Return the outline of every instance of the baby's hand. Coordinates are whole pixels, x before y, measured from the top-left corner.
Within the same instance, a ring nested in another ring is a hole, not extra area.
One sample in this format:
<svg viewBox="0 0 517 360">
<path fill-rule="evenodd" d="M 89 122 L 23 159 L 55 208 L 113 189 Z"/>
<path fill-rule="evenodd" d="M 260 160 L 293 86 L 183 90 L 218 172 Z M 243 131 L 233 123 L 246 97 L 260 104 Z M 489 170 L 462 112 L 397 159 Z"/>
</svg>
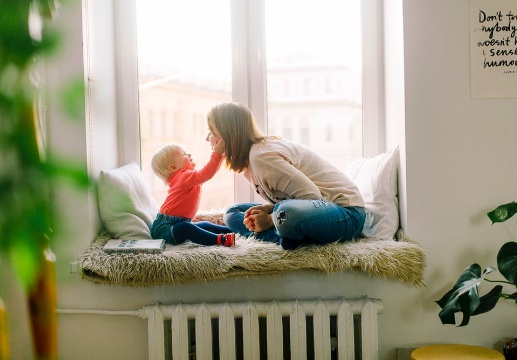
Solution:
<svg viewBox="0 0 517 360">
<path fill-rule="evenodd" d="M 222 155 L 225 151 L 225 145 L 224 140 L 220 139 L 217 143 L 213 148 L 213 152 L 214 151 Z"/>
</svg>

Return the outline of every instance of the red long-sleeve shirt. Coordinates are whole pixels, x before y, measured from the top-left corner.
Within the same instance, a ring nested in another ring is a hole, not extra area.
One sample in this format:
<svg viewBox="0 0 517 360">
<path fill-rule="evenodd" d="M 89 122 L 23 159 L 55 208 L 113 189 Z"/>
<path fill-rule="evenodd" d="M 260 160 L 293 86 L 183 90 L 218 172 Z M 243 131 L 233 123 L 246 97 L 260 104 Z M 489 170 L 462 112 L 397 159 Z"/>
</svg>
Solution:
<svg viewBox="0 0 517 360">
<path fill-rule="evenodd" d="M 212 152 L 209 162 L 201 170 L 196 170 L 182 169 L 177 171 L 170 176 L 168 180 L 168 195 L 160 209 L 160 213 L 171 216 L 178 216 L 191 219 L 195 216 L 199 207 L 201 192 L 201 185 L 212 178 L 218 170 L 222 162 L 222 155 L 216 152 Z"/>
</svg>

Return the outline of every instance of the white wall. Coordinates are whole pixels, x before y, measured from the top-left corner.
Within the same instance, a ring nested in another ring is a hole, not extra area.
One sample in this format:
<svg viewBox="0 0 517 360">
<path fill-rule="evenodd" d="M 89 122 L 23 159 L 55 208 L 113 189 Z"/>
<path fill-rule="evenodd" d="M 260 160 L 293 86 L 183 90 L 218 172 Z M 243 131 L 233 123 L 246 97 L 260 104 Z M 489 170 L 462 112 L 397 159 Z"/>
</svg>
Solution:
<svg viewBox="0 0 517 360">
<path fill-rule="evenodd" d="M 496 266 L 495 254 L 500 245 L 516 238 L 517 221 L 492 226 L 485 213 L 498 205 L 515 199 L 517 170 L 515 166 L 514 136 L 517 132 L 516 114 L 517 99 L 470 99 L 469 17 L 469 1 L 425 0 L 404 0 L 403 4 L 405 103 L 407 214 L 407 233 L 419 241 L 426 249 L 428 258 L 427 289 L 411 294 L 412 299 L 406 304 L 414 309 L 416 317 L 412 318 L 400 314 L 403 321 L 397 325 L 398 343 L 441 342 L 466 342 L 491 347 L 502 338 L 514 336 L 517 328 L 512 315 L 516 310 L 514 302 L 501 303 L 494 312 L 473 318 L 470 325 L 464 328 L 442 326 L 437 317 L 438 307 L 435 303 L 456 280 L 460 272 L 473 262 L 479 262 L 482 267 Z M 483 293 L 493 286 L 485 285 Z"/>
<path fill-rule="evenodd" d="M 403 151 L 401 184 L 407 189 L 402 195 L 402 215 L 406 233 L 424 247 L 428 257 L 427 288 L 421 289 L 394 281 L 368 277 L 361 273 L 339 273 L 325 276 L 309 272 L 295 272 L 282 276 L 264 276 L 225 280 L 204 284 L 140 288 L 94 285 L 80 279 L 78 274 L 68 273 L 68 264 L 73 258 L 69 251 L 59 250 L 59 307 L 75 309 L 108 309 L 131 310 L 160 301 L 164 303 L 182 301 L 186 302 L 258 299 L 310 298 L 366 295 L 384 300 L 384 311 L 379 320 L 381 359 L 395 359 L 395 349 L 436 342 L 463 342 L 492 347 L 503 338 L 516 336 L 516 324 L 512 321 L 515 304 L 504 303 L 491 313 L 472 318 L 470 325 L 464 328 L 441 325 L 438 316 L 439 307 L 434 303 L 455 281 L 460 272 L 472 262 L 477 261 L 483 266 L 494 265 L 497 246 L 516 237 L 517 222 L 510 222 L 492 226 L 484 213 L 497 205 L 515 199 L 516 172 L 513 134 L 517 134 L 517 122 L 513 119 L 517 109 L 516 99 L 470 99 L 469 56 L 469 0 L 385 0 L 386 24 L 390 30 L 386 32 L 386 111 L 388 131 L 387 142 L 388 148 L 398 143 Z M 63 314 L 59 316 L 60 359 L 146 359 L 147 336 L 144 319 L 119 316 L 77 315 Z M 89 211 L 83 195 L 69 195 L 63 203 L 63 208 L 83 217 L 78 221 L 76 215 L 65 217 L 64 221 L 73 225 L 74 234 L 62 237 L 61 245 L 78 253 L 88 245 L 95 227 L 95 214 Z M 55 132 L 52 137 L 54 145 L 87 158 L 84 142 L 89 127 L 80 124 L 66 135 Z M 27 358 L 26 329 L 19 325 L 12 326 L 13 358 Z M 20 296 L 12 282 L 7 281 L 8 290 L 7 306 L 20 312 Z M 80 11 L 76 11 L 69 25 L 75 31 L 80 28 Z M 76 58 L 78 49 L 76 44 L 65 57 Z M 116 166 L 114 158 L 101 166 Z M 59 65 L 65 68 L 71 63 L 65 60 Z M 123 341 L 123 346 L 112 346 L 115 341 Z M 98 164 L 93 153 L 89 163 Z M 23 319 L 23 313 L 10 316 Z"/>
</svg>

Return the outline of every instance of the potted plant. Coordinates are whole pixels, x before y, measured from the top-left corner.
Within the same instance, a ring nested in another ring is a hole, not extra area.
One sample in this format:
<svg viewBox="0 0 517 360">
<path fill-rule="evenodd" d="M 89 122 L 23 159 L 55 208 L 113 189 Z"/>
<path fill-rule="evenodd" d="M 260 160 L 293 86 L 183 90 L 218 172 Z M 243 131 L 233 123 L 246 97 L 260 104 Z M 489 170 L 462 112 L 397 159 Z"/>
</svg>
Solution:
<svg viewBox="0 0 517 360">
<path fill-rule="evenodd" d="M 492 310 L 497 304 L 500 299 L 510 299 L 517 302 L 517 294 L 516 290 L 517 284 L 517 242 L 510 241 L 502 245 L 497 254 L 497 269 L 505 280 L 490 280 L 486 276 L 497 270 L 491 266 L 483 270 L 479 264 L 473 263 L 464 270 L 453 287 L 441 299 L 435 302 L 442 308 L 439 314 L 440 319 L 443 324 L 456 324 L 455 318 L 455 314 L 460 312 L 464 315 L 461 323 L 457 326 L 464 326 L 468 324 L 471 316 L 482 314 Z M 511 202 L 499 206 L 495 209 L 487 213 L 492 223 L 504 222 L 517 213 L 517 203 Z M 479 293 L 479 285 L 484 281 L 498 283 L 489 292 L 482 296 Z M 505 292 L 505 285 L 510 286 L 514 290 L 509 293 Z"/>
<path fill-rule="evenodd" d="M 52 18 L 56 13 L 55 0 L 0 0 L 0 162 L 2 169 L 0 173 L 0 259 L 11 268 L 27 294 L 27 303 L 33 337 L 35 359 L 57 359 L 55 308 L 56 304 L 56 293 L 53 269 L 53 255 L 51 251 L 59 220 L 55 205 L 52 200 L 53 184 L 56 179 L 64 177 L 86 188 L 90 183 L 84 167 L 58 159 L 42 145 L 44 124 L 38 116 L 41 112 L 37 105 L 41 100 L 40 86 L 44 84 L 38 71 L 39 64 L 56 50 L 60 34 L 52 29 Z M 0 311 L 0 345 L 6 343 L 6 314 L 9 310 L 2 307 Z M 0 353 L 0 359 L 9 357 L 4 348 Z M 84 96 L 84 91 L 78 95 Z"/>
</svg>

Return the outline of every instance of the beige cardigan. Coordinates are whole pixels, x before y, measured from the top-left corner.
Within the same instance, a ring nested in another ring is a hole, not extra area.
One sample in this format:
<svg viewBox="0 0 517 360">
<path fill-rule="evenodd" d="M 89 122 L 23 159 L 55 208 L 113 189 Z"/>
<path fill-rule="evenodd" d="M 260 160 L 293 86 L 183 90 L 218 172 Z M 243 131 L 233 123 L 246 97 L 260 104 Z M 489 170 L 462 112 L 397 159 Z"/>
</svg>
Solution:
<svg viewBox="0 0 517 360">
<path fill-rule="evenodd" d="M 271 203 L 275 203 L 287 199 L 323 199 L 337 204 L 343 207 L 355 206 L 364 207 L 364 201 L 356 185 L 341 171 L 316 152 L 308 147 L 288 140 L 269 139 L 266 143 L 253 145 L 249 156 L 250 164 L 246 170 L 244 175 L 260 196 Z"/>
</svg>

